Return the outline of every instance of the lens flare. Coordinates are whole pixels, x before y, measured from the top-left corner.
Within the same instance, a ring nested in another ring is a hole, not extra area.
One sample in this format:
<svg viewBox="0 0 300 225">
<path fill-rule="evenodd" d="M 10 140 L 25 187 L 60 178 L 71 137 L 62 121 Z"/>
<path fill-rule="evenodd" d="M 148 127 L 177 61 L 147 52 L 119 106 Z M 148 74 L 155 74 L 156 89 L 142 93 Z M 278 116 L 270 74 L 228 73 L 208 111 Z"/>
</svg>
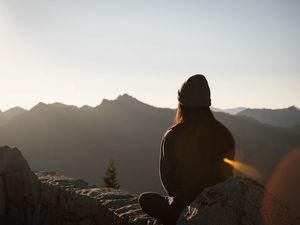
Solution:
<svg viewBox="0 0 300 225">
<path fill-rule="evenodd" d="M 268 191 L 275 195 L 279 199 L 288 207 L 289 207 L 294 214 L 300 218 L 300 192 L 299 194 L 300 186 L 300 147 L 289 151 L 280 161 L 275 169 L 267 186 Z M 266 196 L 263 202 L 263 210 L 267 212 L 275 212 L 276 208 Z M 266 223 L 266 225 L 270 225 L 273 223 L 271 222 Z M 266 221 L 269 218 L 265 218 Z"/>
<path fill-rule="evenodd" d="M 258 181 L 262 179 L 263 177 L 261 173 L 259 171 L 252 167 L 246 164 L 232 160 L 225 158 L 224 157 L 223 161 L 228 164 L 232 166 L 233 168 L 241 173 Z"/>
</svg>

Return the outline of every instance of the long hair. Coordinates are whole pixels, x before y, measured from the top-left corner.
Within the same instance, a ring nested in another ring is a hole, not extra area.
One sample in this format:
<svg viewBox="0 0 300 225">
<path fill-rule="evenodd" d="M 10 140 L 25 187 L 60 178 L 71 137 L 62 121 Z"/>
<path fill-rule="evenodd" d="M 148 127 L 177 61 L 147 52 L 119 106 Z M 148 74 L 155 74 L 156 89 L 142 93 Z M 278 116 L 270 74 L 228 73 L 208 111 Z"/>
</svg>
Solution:
<svg viewBox="0 0 300 225">
<path fill-rule="evenodd" d="M 175 118 L 175 124 L 182 123 L 188 121 L 194 120 L 198 120 L 204 117 L 213 116 L 213 115 L 209 107 L 195 106 L 185 106 L 179 103 L 178 104 L 177 110 Z"/>
</svg>

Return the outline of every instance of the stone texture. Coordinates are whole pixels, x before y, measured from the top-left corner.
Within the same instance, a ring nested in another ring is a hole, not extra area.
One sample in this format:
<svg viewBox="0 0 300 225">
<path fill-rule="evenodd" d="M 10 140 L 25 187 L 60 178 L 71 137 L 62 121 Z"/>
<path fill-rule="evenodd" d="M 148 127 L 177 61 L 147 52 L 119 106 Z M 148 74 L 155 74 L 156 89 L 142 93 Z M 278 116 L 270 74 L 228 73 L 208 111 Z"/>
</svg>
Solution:
<svg viewBox="0 0 300 225">
<path fill-rule="evenodd" d="M 182 212 L 180 217 L 177 222 L 177 225 L 240 225 L 283 225 L 287 224 L 292 225 L 300 225 L 300 219 L 294 216 L 287 207 L 286 207 L 277 199 L 271 194 L 266 191 L 265 188 L 252 180 L 240 177 L 233 177 L 224 182 L 208 188 L 206 189 Z M 266 203 L 272 203 L 267 205 Z"/>
<path fill-rule="evenodd" d="M 0 224 L 7 225 L 17 224 L 38 225 L 107 225 L 111 224 L 118 225 L 160 225 L 157 221 L 144 213 L 138 204 L 137 196 L 122 190 L 97 187 L 77 178 L 71 178 L 51 172 L 31 172 L 27 163 L 17 148 L 0 147 Z M 237 177 L 204 190 L 191 205 L 184 210 L 179 219 L 177 225 L 221 225 L 272 225 L 286 224 L 293 225 L 300 224 L 299 220 L 293 216 L 289 209 L 283 206 L 280 201 L 266 191 L 263 187 L 248 179 Z"/>
<path fill-rule="evenodd" d="M 25 201 L 29 204 L 34 207 L 38 204 L 40 196 L 40 182 L 37 177 L 33 172 L 30 172 L 26 173 L 22 173 L 22 179 L 24 190 Z"/>
<path fill-rule="evenodd" d="M 29 167 L 27 162 L 22 155 L 20 151 L 16 148 L 11 148 L 8 146 L 0 146 L 0 175 L 4 175 L 15 172 L 30 172 L 30 167 Z"/>
<path fill-rule="evenodd" d="M 24 187 L 22 181 L 22 173 L 18 172 L 16 173 L 11 173 L 5 176 L 5 183 L 7 191 L 6 195 L 8 200 L 8 204 L 7 206 L 9 209 L 10 215 L 14 215 L 21 214 L 25 206 L 23 205 L 24 203 L 24 196 L 25 198 L 24 191 Z"/>
<path fill-rule="evenodd" d="M 37 178 L 35 174 L 31 172 L 16 172 L 14 173 L 10 173 L 4 176 L 4 181 L 6 189 L 5 191 L 6 199 L 5 206 L 7 211 L 7 215 L 22 219 L 23 221 L 29 223 L 27 224 L 32 224 L 34 212 L 38 205 L 40 192 L 39 187 L 40 189 L 40 183 Z"/>
<path fill-rule="evenodd" d="M 0 177 L 0 215 L 4 215 L 5 213 L 5 203 L 6 199 L 5 188 L 4 184 L 5 185 L 4 181 L 2 177 Z"/>
<path fill-rule="evenodd" d="M 32 173 L 26 161 L 18 149 L 5 146 L 0 148 L 0 224 L 6 224 L 48 225 L 107 225 L 111 224 L 126 225 L 157 225 L 157 221 L 143 213 L 137 202 L 137 196 L 131 194 L 125 191 L 108 188 L 98 188 L 78 178 L 71 178 L 51 172 L 40 172 Z"/>
<path fill-rule="evenodd" d="M 40 171 L 35 173 L 41 182 L 41 197 L 40 201 L 42 205 L 48 205 L 48 210 L 45 214 L 50 217 L 45 220 L 51 220 L 53 224 L 53 218 L 48 214 L 56 215 L 57 224 L 101 224 L 106 225 L 111 224 L 126 225 L 130 224 L 143 225 L 155 225 L 160 223 L 148 216 L 141 210 L 137 201 L 137 196 L 121 190 L 109 188 L 100 188 L 93 185 L 90 185 L 80 179 L 75 178 L 71 178 L 53 173 L 44 172 Z M 46 224 L 43 221 L 36 219 L 35 224 Z"/>
</svg>

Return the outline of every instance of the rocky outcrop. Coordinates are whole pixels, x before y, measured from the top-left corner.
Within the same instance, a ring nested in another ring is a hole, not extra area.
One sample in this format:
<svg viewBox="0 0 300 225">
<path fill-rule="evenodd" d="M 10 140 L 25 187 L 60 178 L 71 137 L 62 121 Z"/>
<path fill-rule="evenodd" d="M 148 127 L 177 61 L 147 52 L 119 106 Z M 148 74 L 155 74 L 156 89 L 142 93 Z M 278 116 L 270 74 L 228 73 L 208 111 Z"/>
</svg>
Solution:
<svg viewBox="0 0 300 225">
<path fill-rule="evenodd" d="M 95 224 L 104 225 L 112 224 L 125 225 L 131 224 L 138 225 L 153 225 L 158 224 L 154 219 L 148 216 L 141 210 L 137 201 L 137 196 L 118 189 L 104 188 L 99 188 L 88 184 L 83 180 L 66 177 L 62 175 L 58 175 L 54 173 L 42 172 L 36 172 L 37 177 L 41 182 L 41 193 L 37 215 L 38 213 L 37 219 L 41 219 L 37 222 L 33 221 L 33 224 L 53 224 L 62 225 L 66 224 L 91 225 Z"/>
<path fill-rule="evenodd" d="M 7 146 L 2 146 L 0 149 L 0 218 L 1 224 L 22 224 L 26 221 L 31 221 L 36 207 L 38 202 L 39 196 L 39 191 L 40 183 L 37 178 L 35 174 L 31 172 L 30 168 L 20 152 L 17 148 L 11 148 Z"/>
<path fill-rule="evenodd" d="M 154 219 L 143 213 L 138 204 L 137 200 L 137 196 L 121 190 L 105 188 L 99 188 L 90 185 L 81 179 L 69 178 L 55 173 L 43 172 L 32 173 L 27 163 L 20 152 L 17 148 L 12 148 L 4 146 L 0 148 L 0 225 L 24 224 L 31 225 L 107 225 L 111 224 L 126 225 L 153 225 L 158 224 Z"/>
<path fill-rule="evenodd" d="M 0 148 L 0 225 L 104 225 L 159 225 L 157 221 L 143 213 L 137 201 L 137 196 L 121 190 L 106 188 L 100 188 L 89 184 L 81 179 L 71 178 L 51 172 L 32 172 L 27 163 L 18 149 L 5 146 Z M 289 209 L 285 206 L 262 186 L 252 180 L 240 177 L 233 177 L 224 182 L 205 189 L 182 213 L 176 225 L 300 225 L 300 220 L 291 214 Z"/>
<path fill-rule="evenodd" d="M 16 148 L 11 148 L 7 146 L 0 146 L 0 174 L 1 176 L 4 175 L 17 172 L 30 172 L 30 167 L 29 167 L 27 162 L 23 157 L 20 151 Z"/>
<path fill-rule="evenodd" d="M 300 219 L 296 217 L 291 213 L 290 209 L 286 207 L 274 196 L 265 190 L 265 188 L 259 184 L 249 179 L 240 177 L 233 177 L 224 182 L 208 188 L 203 191 L 182 213 L 176 225 L 259 225 L 300 225 Z"/>
</svg>

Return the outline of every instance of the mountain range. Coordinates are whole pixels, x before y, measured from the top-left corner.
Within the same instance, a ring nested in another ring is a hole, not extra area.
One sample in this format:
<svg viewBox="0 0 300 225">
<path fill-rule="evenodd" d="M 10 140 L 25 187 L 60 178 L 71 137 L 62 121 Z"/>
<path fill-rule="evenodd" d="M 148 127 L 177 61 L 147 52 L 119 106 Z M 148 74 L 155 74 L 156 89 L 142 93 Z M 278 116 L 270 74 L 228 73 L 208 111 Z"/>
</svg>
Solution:
<svg viewBox="0 0 300 225">
<path fill-rule="evenodd" d="M 287 108 L 281 109 L 246 109 L 241 111 L 236 114 L 239 116 L 245 116 L 256 119 L 257 121 L 271 125 L 281 127 L 291 127 L 296 125 L 300 125 L 300 110 L 294 106 L 292 106 Z"/>
<path fill-rule="evenodd" d="M 17 107 L 4 112 L 0 112 L 0 145 L 8 145 L 17 146 L 22 152 L 33 170 L 55 171 L 69 176 L 80 177 L 94 184 L 99 184 L 110 159 L 114 159 L 118 170 L 117 176 L 122 188 L 132 192 L 151 191 L 163 192 L 160 182 L 158 169 L 159 159 L 160 142 L 165 130 L 173 124 L 175 113 L 175 109 L 163 108 L 158 108 L 144 103 L 124 93 L 114 100 L 104 99 L 101 104 L 95 107 L 86 106 L 80 107 L 65 105 L 61 103 L 48 104 L 40 103 L 29 110 L 25 110 Z M 286 122 L 295 126 L 282 127 L 260 122 L 255 116 L 251 117 L 245 115 L 241 111 L 234 115 L 222 112 L 214 112 L 215 117 L 229 128 L 233 135 L 236 143 L 236 160 L 247 164 L 255 168 L 262 173 L 263 177 L 259 182 L 266 184 L 283 157 L 287 155 L 300 145 L 300 125 L 287 120 L 292 117 L 286 114 Z"/>
<path fill-rule="evenodd" d="M 238 107 L 223 109 L 212 107 L 211 106 L 211 110 L 217 112 L 222 112 L 227 113 L 233 115 L 235 115 L 240 112 L 246 109 L 245 107 Z"/>
<path fill-rule="evenodd" d="M 0 109 L 0 126 L 4 124 L 14 117 L 19 115 L 22 114 L 28 110 L 26 110 L 20 107 L 14 107 L 9 109 L 4 112 L 3 113 Z"/>
</svg>

